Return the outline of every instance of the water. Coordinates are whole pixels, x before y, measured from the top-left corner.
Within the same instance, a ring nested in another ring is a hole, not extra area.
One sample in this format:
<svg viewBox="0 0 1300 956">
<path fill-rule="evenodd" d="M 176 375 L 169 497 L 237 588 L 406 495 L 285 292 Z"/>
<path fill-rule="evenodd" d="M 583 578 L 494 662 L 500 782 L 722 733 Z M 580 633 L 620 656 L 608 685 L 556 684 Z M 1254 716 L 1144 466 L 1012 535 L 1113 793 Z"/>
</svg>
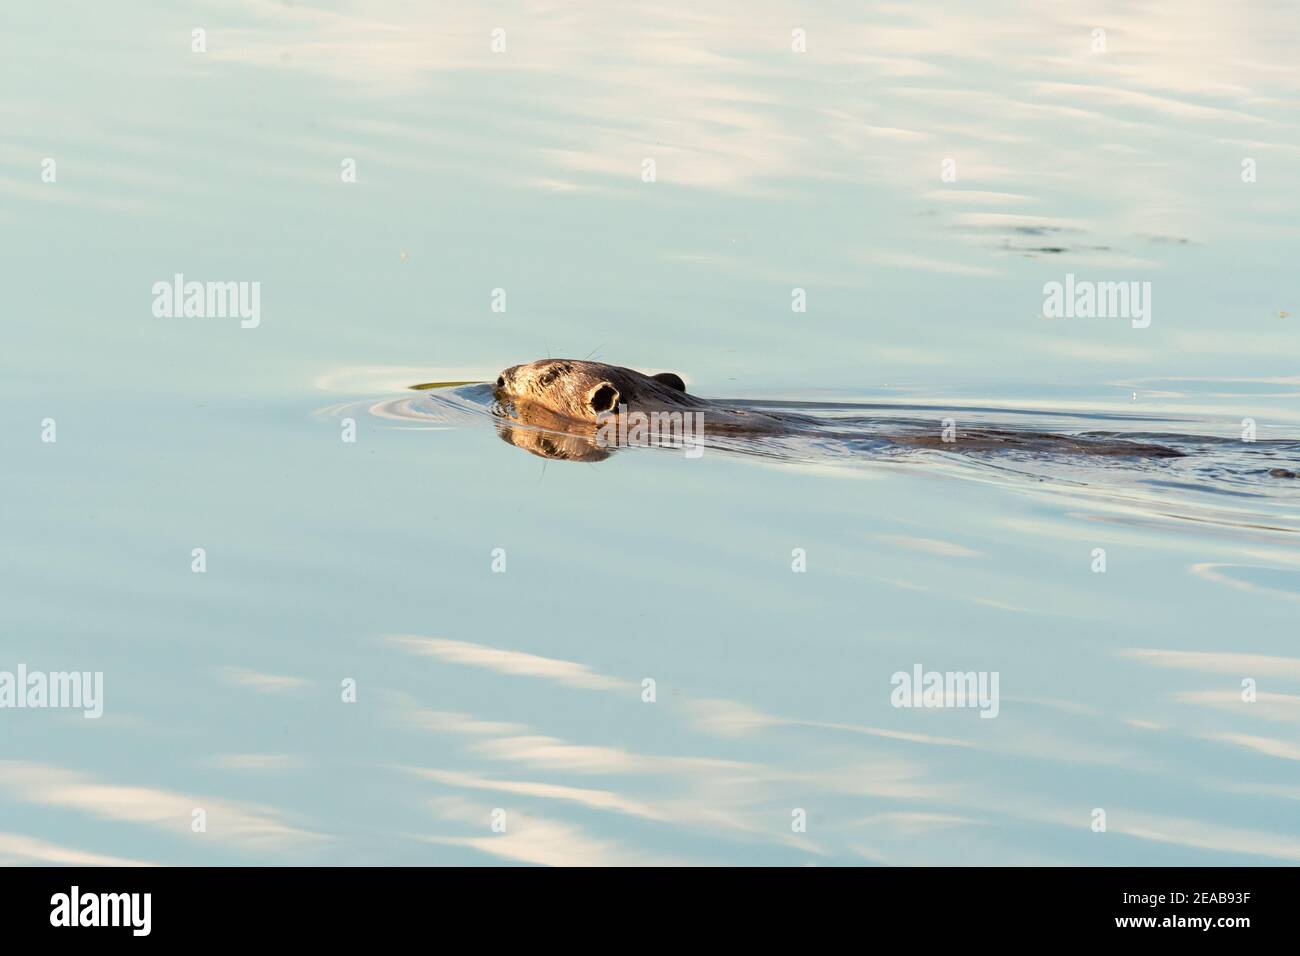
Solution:
<svg viewBox="0 0 1300 956">
<path fill-rule="evenodd" d="M 1299 484 L 1260 476 L 1263 460 L 1298 465 L 1296 26 L 1289 6 L 1102 5 L 1089 13 L 1007 2 L 967 12 L 937 5 L 835 5 L 809 16 L 777 5 L 643 8 L 249 3 L 228 6 L 56 4 L 6 9 L 0 37 L 0 240 L 4 264 L 0 669 L 103 672 L 103 717 L 56 709 L 0 709 L 0 861 L 190 863 L 873 863 L 1274 864 L 1300 861 Z M 602 361 L 682 374 L 700 395 L 811 406 L 820 414 L 1173 437 L 1198 453 L 1160 463 L 850 453 L 832 445 L 767 455 L 628 449 L 597 463 L 546 462 L 502 441 L 472 385 L 411 392 L 414 383 L 483 381 L 518 361 L 593 354 Z M 1043 318 L 1045 282 L 1151 282 L 1151 320 Z M 186 279 L 261 283 L 261 319 L 155 317 L 153 284 Z M 916 668 L 999 675 L 996 719 L 973 708 L 893 707 L 891 678 Z M 793 28 L 807 30 L 807 53 L 790 51 Z"/>
</svg>

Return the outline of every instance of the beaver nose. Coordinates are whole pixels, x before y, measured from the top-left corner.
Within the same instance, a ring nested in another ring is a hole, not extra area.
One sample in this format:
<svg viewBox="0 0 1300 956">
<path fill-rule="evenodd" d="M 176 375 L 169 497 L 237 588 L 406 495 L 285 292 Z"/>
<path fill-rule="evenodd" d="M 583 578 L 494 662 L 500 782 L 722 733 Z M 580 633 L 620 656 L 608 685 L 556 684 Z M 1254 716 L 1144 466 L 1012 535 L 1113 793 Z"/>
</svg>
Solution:
<svg viewBox="0 0 1300 956">
<path fill-rule="evenodd" d="M 496 383 L 496 388 L 505 388 L 512 384 L 514 377 L 514 373 L 518 370 L 520 366 L 516 365 L 503 370 L 497 378 Z"/>
</svg>

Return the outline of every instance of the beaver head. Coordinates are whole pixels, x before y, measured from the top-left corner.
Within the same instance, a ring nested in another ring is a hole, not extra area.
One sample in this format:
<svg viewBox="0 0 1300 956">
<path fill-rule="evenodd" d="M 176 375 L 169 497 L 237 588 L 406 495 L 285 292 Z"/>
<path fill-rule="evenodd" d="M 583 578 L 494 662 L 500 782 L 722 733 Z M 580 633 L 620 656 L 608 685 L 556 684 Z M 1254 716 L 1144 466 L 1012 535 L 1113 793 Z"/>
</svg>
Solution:
<svg viewBox="0 0 1300 956">
<path fill-rule="evenodd" d="M 621 404 L 632 408 L 681 408 L 700 404 L 699 400 L 687 395 L 684 382 L 678 375 L 669 372 L 647 375 L 631 369 L 582 360 L 546 359 L 505 369 L 497 378 L 495 388 L 497 400 L 504 402 L 534 403 L 572 420 L 592 423 L 603 413 L 616 412 Z"/>
</svg>

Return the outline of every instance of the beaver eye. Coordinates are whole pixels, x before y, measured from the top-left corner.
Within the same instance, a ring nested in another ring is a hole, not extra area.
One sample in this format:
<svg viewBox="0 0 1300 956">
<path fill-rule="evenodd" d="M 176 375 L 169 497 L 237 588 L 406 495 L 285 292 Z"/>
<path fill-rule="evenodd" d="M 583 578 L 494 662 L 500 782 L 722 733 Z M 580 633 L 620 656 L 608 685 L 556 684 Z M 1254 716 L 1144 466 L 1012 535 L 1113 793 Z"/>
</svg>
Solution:
<svg viewBox="0 0 1300 956">
<path fill-rule="evenodd" d="M 496 382 L 496 386 L 499 388 L 504 388 L 506 384 L 504 376 L 499 376 Z"/>
</svg>

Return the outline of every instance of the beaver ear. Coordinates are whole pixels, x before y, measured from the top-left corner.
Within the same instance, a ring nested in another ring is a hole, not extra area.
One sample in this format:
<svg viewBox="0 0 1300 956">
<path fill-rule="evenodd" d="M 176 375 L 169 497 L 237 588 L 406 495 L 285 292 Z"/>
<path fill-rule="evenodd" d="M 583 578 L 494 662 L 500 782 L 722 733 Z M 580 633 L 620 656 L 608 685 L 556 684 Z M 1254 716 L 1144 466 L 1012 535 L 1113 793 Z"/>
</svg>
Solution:
<svg viewBox="0 0 1300 956">
<path fill-rule="evenodd" d="M 663 372 L 651 376 L 652 379 L 684 393 L 686 392 L 686 387 L 684 382 L 681 377 L 674 373 L 668 372 Z"/>
<path fill-rule="evenodd" d="M 616 387 L 607 381 L 605 381 L 592 388 L 587 397 L 587 402 L 592 411 L 597 414 L 612 411 L 619 405 L 620 394 Z"/>
</svg>

